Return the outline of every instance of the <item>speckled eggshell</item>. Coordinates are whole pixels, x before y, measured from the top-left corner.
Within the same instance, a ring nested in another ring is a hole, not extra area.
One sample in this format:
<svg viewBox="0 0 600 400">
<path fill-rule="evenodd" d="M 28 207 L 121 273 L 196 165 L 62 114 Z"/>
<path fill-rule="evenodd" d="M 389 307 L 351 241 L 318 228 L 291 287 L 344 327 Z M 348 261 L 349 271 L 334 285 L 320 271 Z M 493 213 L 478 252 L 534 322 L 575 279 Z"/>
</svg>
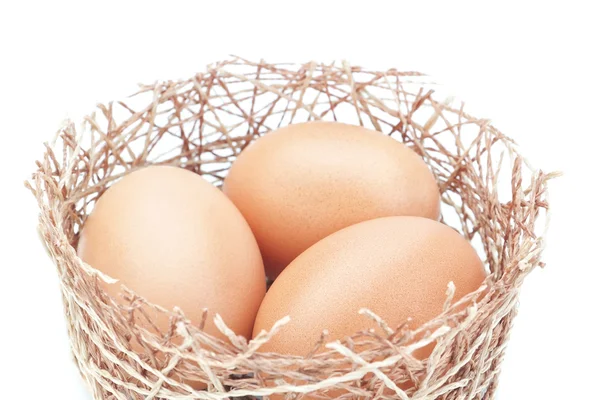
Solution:
<svg viewBox="0 0 600 400">
<path fill-rule="evenodd" d="M 359 309 L 366 307 L 386 320 L 392 328 L 411 318 L 410 328 L 415 328 L 442 312 L 448 283 L 452 281 L 456 286 L 455 301 L 479 288 L 486 276 L 482 262 L 468 241 L 453 229 L 443 224 L 426 218 L 401 216 L 381 218 L 360 223 L 341 230 L 320 241 L 305 251 L 288 266 L 271 286 L 259 310 L 254 328 L 254 336 L 262 330 L 269 330 L 275 322 L 289 314 L 291 321 L 270 341 L 262 347 L 261 351 L 304 356 L 313 349 L 324 328 L 330 332 L 327 341 L 339 339 L 374 326 L 373 322 L 358 314 Z M 427 351 L 415 355 L 423 358 L 428 356 Z"/>
<path fill-rule="evenodd" d="M 219 313 L 230 328 L 239 335 L 250 337 L 255 316 L 266 290 L 264 270 L 259 249 L 248 225 L 241 214 L 227 197 L 218 189 L 193 172 L 174 167 L 154 166 L 131 173 L 115 184 L 102 195 L 85 223 L 78 246 L 78 253 L 83 260 L 99 270 L 120 281 L 106 286 L 107 291 L 120 301 L 118 294 L 122 283 L 150 301 L 170 310 L 177 305 L 193 323 L 199 324 L 205 307 L 209 309 L 206 331 L 223 338 L 213 323 L 214 314 Z M 162 314 L 155 322 L 165 332 L 168 326 L 168 318 Z"/>
<path fill-rule="evenodd" d="M 329 122 L 310 122 L 287 126 L 260 138 L 241 153 L 233 164 L 224 183 L 223 191 L 236 205 L 251 226 L 260 247 L 268 276 L 273 279 L 297 256 L 316 242 L 334 232 L 359 222 L 385 216 L 410 215 L 439 219 L 440 197 L 436 180 L 422 159 L 408 147 L 384 134 L 358 126 Z"/>
</svg>

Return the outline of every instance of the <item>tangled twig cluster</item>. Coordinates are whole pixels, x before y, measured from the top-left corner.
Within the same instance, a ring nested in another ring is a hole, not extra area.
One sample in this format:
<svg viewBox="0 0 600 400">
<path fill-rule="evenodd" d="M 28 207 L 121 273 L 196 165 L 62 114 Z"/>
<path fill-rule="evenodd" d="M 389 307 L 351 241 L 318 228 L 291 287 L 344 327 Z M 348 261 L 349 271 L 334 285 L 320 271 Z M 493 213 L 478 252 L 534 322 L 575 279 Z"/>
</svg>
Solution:
<svg viewBox="0 0 600 400">
<path fill-rule="evenodd" d="M 96 399 L 218 399 L 286 393 L 288 397 L 324 397 L 340 388 L 344 398 L 411 399 L 491 399 L 496 388 L 500 364 L 516 309 L 519 288 L 530 271 L 541 264 L 544 224 L 547 220 L 546 182 L 552 175 L 533 170 L 519 154 L 513 142 L 485 120 L 468 115 L 463 104 L 443 94 L 443 89 L 421 73 L 392 71 L 372 72 L 344 63 L 269 64 L 236 58 L 210 66 L 188 80 L 162 82 L 146 86 L 129 99 L 102 105 L 79 126 L 68 122 L 47 149 L 28 185 L 38 200 L 40 211 L 40 232 L 59 273 L 73 352 L 77 365 Z M 437 178 L 443 201 L 443 221 L 460 231 L 479 250 L 490 274 L 480 291 L 461 299 L 453 299 L 453 285 L 448 286 L 448 300 L 438 317 L 414 331 L 402 326 L 391 326 L 367 309 L 359 310 L 365 317 L 364 329 L 342 341 L 328 343 L 326 331 L 315 346 L 326 342 L 327 351 L 299 357 L 261 352 L 261 346 L 286 323 L 285 319 L 250 342 L 232 333 L 217 315 L 216 324 L 229 340 L 221 340 L 203 332 L 203 326 L 190 323 L 180 309 L 165 310 L 123 287 L 124 303 L 107 296 L 100 283 L 120 284 L 78 259 L 75 249 L 81 227 L 95 202 L 110 185 L 130 171 L 155 163 L 189 168 L 219 186 L 234 158 L 254 139 L 286 124 L 323 119 L 364 125 L 402 141 L 423 157 Z M 438 344 L 428 360 L 417 360 L 411 352 L 434 341 Z M 151 326 L 157 314 L 169 315 L 171 323 L 167 332 Z M 207 390 L 194 390 L 190 382 L 204 382 Z M 135 341 L 142 350 L 131 348 Z"/>
</svg>

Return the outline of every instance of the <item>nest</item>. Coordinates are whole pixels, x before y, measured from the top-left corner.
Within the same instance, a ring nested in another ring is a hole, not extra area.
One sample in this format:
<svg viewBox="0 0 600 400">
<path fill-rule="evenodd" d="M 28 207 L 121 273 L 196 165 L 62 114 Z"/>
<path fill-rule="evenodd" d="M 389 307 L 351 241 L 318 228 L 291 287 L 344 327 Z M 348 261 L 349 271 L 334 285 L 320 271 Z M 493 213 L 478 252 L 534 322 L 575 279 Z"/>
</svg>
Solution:
<svg viewBox="0 0 600 400">
<path fill-rule="evenodd" d="M 474 117 L 465 112 L 464 104 L 445 94 L 443 88 L 421 73 L 392 70 L 374 72 L 344 63 L 268 64 L 235 58 L 212 65 L 188 80 L 162 82 L 140 87 L 140 91 L 126 100 L 101 105 L 78 126 L 69 121 L 46 148 L 28 185 L 40 206 L 39 232 L 58 270 L 74 358 L 95 399 L 218 399 L 277 395 L 292 398 L 328 398 L 335 392 L 344 398 L 397 399 L 491 399 L 495 391 L 506 342 L 516 311 L 519 289 L 525 277 L 542 262 L 543 234 L 547 219 L 546 185 L 551 175 L 532 169 L 519 154 L 514 143 L 486 120 Z M 194 326 L 179 309 L 167 310 L 150 302 L 123 286 L 119 302 L 102 289 L 104 282 L 115 285 L 114 280 L 81 261 L 75 251 L 79 233 L 96 200 L 114 182 L 135 169 L 155 164 L 179 166 L 194 171 L 220 187 L 232 160 L 254 139 L 284 125 L 309 120 L 341 121 L 376 129 L 408 145 L 426 161 L 437 179 L 442 197 L 443 222 L 459 230 L 480 253 L 490 274 L 479 291 L 462 299 L 453 299 L 453 286 L 448 286 L 448 299 L 439 316 L 414 331 L 403 326 L 391 326 L 368 310 L 359 310 L 365 317 L 364 329 L 341 341 L 329 342 L 325 331 L 320 340 L 328 350 L 301 357 L 261 352 L 261 346 L 285 324 L 285 319 L 251 341 L 234 335 L 217 315 L 215 322 L 229 340 L 218 339 L 203 331 L 204 322 Z M 171 322 L 168 331 L 148 328 L 157 314 L 167 314 Z M 412 356 L 413 350 L 437 342 L 430 358 L 421 361 Z M 186 384 L 191 380 L 204 382 L 207 388 L 199 391 Z M 132 351 L 132 341 L 138 342 L 144 350 Z"/>
</svg>

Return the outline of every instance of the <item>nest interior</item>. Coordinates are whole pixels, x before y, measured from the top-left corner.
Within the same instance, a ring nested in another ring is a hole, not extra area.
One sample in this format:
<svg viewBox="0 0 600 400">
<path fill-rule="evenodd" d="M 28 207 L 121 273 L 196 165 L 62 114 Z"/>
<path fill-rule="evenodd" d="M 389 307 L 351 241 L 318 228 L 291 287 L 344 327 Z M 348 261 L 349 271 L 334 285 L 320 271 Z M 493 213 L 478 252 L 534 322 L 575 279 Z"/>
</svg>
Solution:
<svg viewBox="0 0 600 400">
<path fill-rule="evenodd" d="M 290 398 L 328 398 L 333 392 L 345 398 L 416 399 L 492 399 L 506 342 L 515 315 L 519 289 L 528 272 L 540 265 L 547 211 L 546 183 L 553 175 L 532 169 L 520 154 L 514 143 L 487 120 L 468 115 L 463 104 L 450 96 L 430 78 L 417 72 L 371 71 L 344 63 L 269 64 L 235 58 L 212 65 L 188 80 L 160 82 L 144 86 L 130 98 L 100 106 L 79 125 L 67 123 L 47 147 L 28 186 L 40 205 L 40 234 L 58 271 L 75 361 L 96 399 L 216 399 L 284 394 Z M 452 306 L 452 286 L 448 288 L 448 301 L 438 317 L 412 332 L 404 326 L 390 327 L 378 316 L 365 309 L 365 329 L 342 341 L 328 343 L 326 352 L 299 357 L 261 353 L 260 346 L 279 330 L 285 321 L 251 341 L 233 335 L 221 320 L 215 321 L 230 340 L 222 341 L 203 332 L 202 325 L 191 324 L 180 309 L 167 310 L 122 287 L 123 302 L 107 296 L 100 283 L 119 284 L 78 259 L 75 249 L 79 232 L 95 202 L 110 185 L 132 170 L 155 164 L 185 167 L 219 186 L 233 160 L 251 141 L 281 126 L 311 120 L 341 121 L 376 129 L 410 146 L 425 160 L 436 177 L 442 194 L 442 220 L 469 239 L 485 261 L 489 276 L 481 290 Z M 156 313 L 167 314 L 172 322 L 168 331 L 149 328 Z M 411 352 L 434 341 L 438 344 L 428 360 L 416 360 Z M 188 384 L 190 380 L 205 382 L 206 390 L 197 390 Z M 133 340 L 142 345 L 143 351 L 132 351 Z"/>
</svg>

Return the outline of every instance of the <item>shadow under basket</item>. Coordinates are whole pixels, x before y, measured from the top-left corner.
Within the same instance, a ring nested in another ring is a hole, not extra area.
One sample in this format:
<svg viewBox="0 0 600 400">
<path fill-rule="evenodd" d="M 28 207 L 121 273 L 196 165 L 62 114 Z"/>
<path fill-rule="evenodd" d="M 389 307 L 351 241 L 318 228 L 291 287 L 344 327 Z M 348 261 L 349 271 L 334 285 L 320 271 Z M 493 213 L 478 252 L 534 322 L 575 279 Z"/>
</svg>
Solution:
<svg viewBox="0 0 600 400">
<path fill-rule="evenodd" d="M 125 100 L 101 105 L 79 125 L 67 123 L 48 146 L 28 185 L 40 206 L 40 233 L 58 270 L 74 358 L 95 399 L 223 399 L 231 397 L 323 398 L 342 393 L 342 398 L 391 399 L 493 399 L 505 346 L 516 312 L 519 289 L 526 275 L 542 264 L 543 235 L 547 220 L 547 182 L 553 175 L 531 169 L 512 142 L 487 121 L 469 115 L 462 104 L 424 74 L 394 70 L 375 72 L 343 63 L 267 64 L 235 58 L 212 65 L 188 80 L 162 82 L 141 87 L 138 93 Z M 216 323 L 231 340 L 219 340 L 188 321 L 179 309 L 165 310 L 123 287 L 119 302 L 107 294 L 101 285 L 112 280 L 79 259 L 75 250 L 82 225 L 100 195 L 128 172 L 154 164 L 179 166 L 194 171 L 219 187 L 233 160 L 251 141 L 281 126 L 311 120 L 339 121 L 375 129 L 409 146 L 424 159 L 436 177 L 442 197 L 442 221 L 456 229 L 473 244 L 490 274 L 479 291 L 459 300 L 468 307 L 453 307 L 453 287 L 449 284 L 447 304 L 436 318 L 412 332 L 405 326 L 390 326 L 368 310 L 362 310 L 365 329 L 346 339 L 329 343 L 327 352 L 301 357 L 261 353 L 260 345 L 276 334 L 280 324 L 251 341 L 232 335 L 218 317 Z M 167 332 L 148 328 L 158 313 L 168 315 L 172 324 Z M 417 360 L 411 355 L 414 350 L 436 341 L 437 345 L 428 360 Z M 205 390 L 195 390 L 189 383 L 204 382 Z"/>
</svg>

